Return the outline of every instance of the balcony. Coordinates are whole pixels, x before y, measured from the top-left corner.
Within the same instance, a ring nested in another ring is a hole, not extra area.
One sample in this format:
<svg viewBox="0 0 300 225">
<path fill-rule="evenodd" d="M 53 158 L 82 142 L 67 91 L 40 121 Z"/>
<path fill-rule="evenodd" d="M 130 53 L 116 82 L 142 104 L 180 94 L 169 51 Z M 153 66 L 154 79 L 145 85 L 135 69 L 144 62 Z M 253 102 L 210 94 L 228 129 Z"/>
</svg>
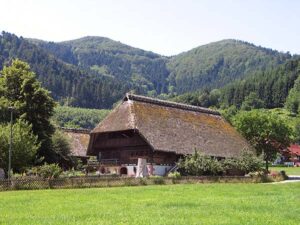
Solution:
<svg viewBox="0 0 300 225">
<path fill-rule="evenodd" d="M 118 159 L 102 159 L 99 161 L 100 165 L 116 165 L 116 166 L 121 164 L 119 164 L 119 160 Z"/>
</svg>

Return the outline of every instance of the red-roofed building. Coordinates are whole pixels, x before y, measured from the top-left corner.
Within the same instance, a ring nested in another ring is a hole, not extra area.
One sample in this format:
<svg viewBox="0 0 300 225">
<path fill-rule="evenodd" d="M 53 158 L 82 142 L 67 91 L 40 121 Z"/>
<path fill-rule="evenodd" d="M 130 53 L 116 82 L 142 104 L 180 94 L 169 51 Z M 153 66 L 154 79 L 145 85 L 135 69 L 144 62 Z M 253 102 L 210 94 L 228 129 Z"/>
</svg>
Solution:
<svg viewBox="0 0 300 225">
<path fill-rule="evenodd" d="M 291 156 L 291 158 L 294 162 L 296 159 L 299 163 L 300 159 L 300 145 L 296 144 L 291 145 L 289 148 L 288 146 L 288 150 Z"/>
</svg>

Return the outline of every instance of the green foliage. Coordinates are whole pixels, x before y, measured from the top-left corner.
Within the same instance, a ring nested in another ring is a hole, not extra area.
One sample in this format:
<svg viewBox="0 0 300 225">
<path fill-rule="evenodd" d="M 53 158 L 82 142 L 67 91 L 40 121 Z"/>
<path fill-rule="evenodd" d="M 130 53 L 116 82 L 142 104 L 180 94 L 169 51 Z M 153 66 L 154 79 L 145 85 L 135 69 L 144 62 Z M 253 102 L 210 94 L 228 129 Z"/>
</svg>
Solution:
<svg viewBox="0 0 300 225">
<path fill-rule="evenodd" d="M 55 153 L 55 157 L 53 160 L 53 161 L 58 163 L 63 166 L 67 166 L 66 164 L 72 165 L 72 160 L 70 157 L 71 149 L 69 140 L 63 134 L 63 133 L 58 130 L 57 129 L 53 135 L 52 134 L 51 141 L 51 148 Z"/>
<path fill-rule="evenodd" d="M 18 172 L 22 172 L 27 166 L 33 165 L 34 161 L 37 151 L 40 146 L 37 136 L 34 135 L 31 130 L 32 126 L 21 120 L 17 120 L 13 126 L 13 134 L 12 157 L 12 167 L 13 171 Z M 8 165 L 8 159 L 10 139 L 10 124 L 0 124 L 0 167 L 7 171 Z"/>
<path fill-rule="evenodd" d="M 238 112 L 238 110 L 236 106 L 233 105 L 221 111 L 222 116 L 229 122 L 232 123 L 232 119 Z"/>
<path fill-rule="evenodd" d="M 151 176 L 151 180 L 152 179 L 154 184 L 161 185 L 165 184 L 165 182 L 164 177 L 160 176 Z"/>
<path fill-rule="evenodd" d="M 132 90 L 136 93 L 155 97 L 170 98 L 178 93 L 182 94 L 197 91 L 199 96 L 192 97 L 193 104 L 201 106 L 219 106 L 221 102 L 227 105 L 235 105 L 239 108 L 244 100 L 251 92 L 255 92 L 267 107 L 277 107 L 283 105 L 288 92 L 292 86 L 295 74 L 290 73 L 291 67 L 279 70 L 275 68 L 293 58 L 287 53 L 286 54 L 256 46 L 245 42 L 234 40 L 225 40 L 196 48 L 190 51 L 168 58 L 154 53 L 131 47 L 107 38 L 97 37 L 87 37 L 71 41 L 57 43 L 34 40 L 27 40 L 9 33 L 3 32 L 0 36 L 0 67 L 14 58 L 19 58 L 29 63 L 44 87 L 51 91 L 54 99 L 65 105 L 90 108 L 111 108 L 114 103 L 123 97 L 124 93 Z M 206 89 L 220 88 L 238 79 L 242 79 L 222 91 L 204 91 Z M 248 82 L 243 83 L 244 77 Z"/>
<path fill-rule="evenodd" d="M 251 172 L 260 171 L 262 167 L 263 163 L 262 158 L 257 157 L 253 151 L 247 150 L 242 150 L 241 155 L 235 158 L 227 158 L 223 160 L 219 160 L 215 158 L 208 156 L 202 154 L 196 151 L 193 155 L 189 155 L 184 158 L 179 160 L 178 165 L 179 169 L 184 173 L 188 175 L 200 176 L 205 175 L 221 175 L 224 173 L 231 175 L 244 174 Z"/>
<path fill-rule="evenodd" d="M 295 141 L 299 143 L 300 143 L 300 119 L 299 119 L 296 124 L 295 127 Z"/>
<path fill-rule="evenodd" d="M 62 171 L 58 164 L 46 164 L 45 162 L 45 164 L 36 168 L 37 175 L 43 178 L 48 179 L 55 178 L 59 177 L 62 172 Z"/>
<path fill-rule="evenodd" d="M 223 170 L 221 163 L 216 159 L 209 156 L 205 155 L 202 154 L 197 151 L 195 151 L 195 153 L 191 155 L 187 155 L 184 159 L 180 159 L 178 163 L 178 167 L 183 170 L 186 174 L 191 175 L 197 176 L 208 175 L 217 175 L 222 174 Z"/>
<path fill-rule="evenodd" d="M 247 150 L 244 150 L 239 157 L 235 158 L 228 158 L 223 161 L 222 164 L 224 168 L 224 170 L 237 170 L 242 172 L 246 174 L 253 172 L 259 171 L 262 169 L 263 165 L 263 161 L 261 157 L 257 157 L 255 153 L 251 151 Z"/>
<path fill-rule="evenodd" d="M 173 173 L 169 173 L 168 176 L 170 178 L 177 179 L 181 178 L 181 174 L 178 172 L 171 172 Z"/>
<path fill-rule="evenodd" d="M 255 92 L 251 92 L 248 96 L 245 97 L 245 99 L 242 104 L 241 109 L 244 110 L 248 111 L 254 109 L 264 108 L 264 103 Z"/>
<path fill-rule="evenodd" d="M 258 155 L 263 154 L 263 157 L 266 162 L 266 168 L 268 171 L 268 162 L 273 161 L 276 157 L 277 153 L 290 145 L 291 141 L 292 130 L 289 126 L 285 124 L 283 120 L 265 111 L 254 110 L 249 112 L 241 112 L 235 117 L 234 122 L 235 126 L 238 130 L 253 146 L 256 150 Z"/>
<path fill-rule="evenodd" d="M 263 165 L 263 160 L 261 157 L 257 157 L 255 153 L 251 151 L 242 151 L 241 155 L 237 158 L 240 169 L 240 170 L 245 172 L 246 173 L 258 171 L 260 171 Z"/>
<path fill-rule="evenodd" d="M 283 65 L 275 68 L 270 67 L 263 71 L 258 71 L 252 74 L 253 75 L 249 74 L 245 79 L 241 80 L 237 80 L 227 85 L 221 89 L 221 95 L 220 104 L 227 106 L 234 105 L 239 108 L 241 107 L 243 102 L 247 100 L 245 104 L 250 102 L 250 108 L 255 108 L 259 108 L 263 106 L 267 108 L 283 107 L 284 105 L 290 89 L 293 87 L 295 81 L 300 74 L 300 60 L 298 59 L 296 60 L 292 60 L 287 62 Z M 257 107 L 252 107 L 254 102 Z M 255 101 L 251 100 L 251 96 Z M 255 93 L 256 95 L 252 94 Z"/>
<path fill-rule="evenodd" d="M 19 118 L 29 123 L 32 127 L 33 134 L 38 135 L 38 140 L 41 144 L 41 146 L 38 153 L 39 157 L 45 157 L 46 162 L 47 161 L 51 160 L 52 154 L 50 147 L 51 143 L 50 138 L 54 131 L 54 127 L 50 124 L 50 118 L 53 114 L 53 109 L 55 104 L 50 94 L 46 89 L 42 88 L 40 82 L 37 81 L 34 73 L 32 73 L 28 64 L 19 60 L 14 60 L 9 67 L 4 67 L 1 73 L 0 82 L 0 91 L 1 89 L 0 97 L 5 105 L 2 105 L 1 108 L 6 108 L 10 105 L 15 108 L 14 112 L 15 118 Z M 4 118 L 5 122 L 10 120 L 9 113 Z"/>
<path fill-rule="evenodd" d="M 57 106 L 54 111 L 54 114 L 52 118 L 55 124 L 56 124 L 61 127 L 74 128 L 79 128 L 92 129 L 101 121 L 105 118 L 110 111 L 110 110 L 87 109 L 82 108 L 78 108 L 63 106 Z"/>
<path fill-rule="evenodd" d="M 216 88 L 221 87 L 231 82 L 236 79 L 241 79 L 256 71 L 263 71 L 267 68 L 271 68 L 283 63 L 292 57 L 288 54 L 284 54 L 273 50 L 255 46 L 249 43 L 236 40 L 224 40 L 221 41 L 202 46 L 180 54 L 172 58 L 167 64 L 170 71 L 169 81 L 171 85 L 176 87 L 177 93 L 182 93 L 190 91 L 195 91 L 199 89 L 210 88 Z"/>
<path fill-rule="evenodd" d="M 81 66 L 73 65 L 71 64 L 77 62 L 68 46 L 70 45 L 62 46 L 64 58 L 67 61 L 62 60 L 50 51 L 42 46 L 38 46 L 21 37 L 20 38 L 12 34 L 3 31 L 0 37 L 0 69 L 14 58 L 18 58 L 29 63 L 32 69 L 37 75 L 37 77 L 44 87 L 50 90 L 54 99 L 64 104 L 78 107 L 78 106 L 90 108 L 109 108 L 116 101 L 123 97 L 124 93 L 133 88 L 131 82 L 123 81 L 115 77 L 106 76 L 93 71 L 88 68 L 84 68 Z M 54 49 L 55 53 L 60 54 L 61 48 L 59 47 Z M 115 62 L 115 67 L 118 68 L 119 64 Z"/>
<path fill-rule="evenodd" d="M 179 95 L 172 99 L 176 101 L 194 105 L 208 107 L 219 107 L 225 109 L 231 106 L 234 106 L 238 109 L 248 110 L 262 108 L 270 108 L 281 107 L 285 104 L 287 108 L 292 109 L 295 113 L 298 108 L 298 97 L 296 89 L 298 81 L 295 80 L 300 76 L 300 62 L 299 58 L 294 60 L 291 60 L 282 65 L 275 68 L 268 68 L 263 71 L 256 71 L 255 73 L 249 74 L 243 79 L 234 81 L 220 88 L 219 90 L 215 89 L 209 92 L 208 90 L 192 92 Z M 289 91 L 294 86 L 296 87 L 290 91 L 290 96 L 286 103 L 286 98 L 288 97 Z"/>
<path fill-rule="evenodd" d="M 286 101 L 285 105 L 287 109 L 291 112 L 295 114 L 298 114 L 300 111 L 300 75 L 295 82 L 293 87 L 289 92 L 289 94 Z"/>
</svg>

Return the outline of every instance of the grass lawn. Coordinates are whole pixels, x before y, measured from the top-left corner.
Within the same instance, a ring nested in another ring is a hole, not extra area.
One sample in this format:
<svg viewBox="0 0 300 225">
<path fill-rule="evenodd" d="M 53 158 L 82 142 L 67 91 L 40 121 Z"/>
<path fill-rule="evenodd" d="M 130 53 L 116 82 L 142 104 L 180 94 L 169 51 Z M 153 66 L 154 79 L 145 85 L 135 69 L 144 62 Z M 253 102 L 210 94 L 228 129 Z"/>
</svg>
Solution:
<svg viewBox="0 0 300 225">
<path fill-rule="evenodd" d="M 300 167 L 270 167 L 269 170 L 272 171 L 282 171 L 282 170 L 286 171 L 287 175 L 300 175 Z"/>
<path fill-rule="evenodd" d="M 206 184 L 174 185 L 127 187 L 115 188 L 48 190 L 24 191 L 0 192 L 0 224 L 31 224 L 125 224 L 198 224 L 273 224 L 299 224 L 300 206 L 300 183 L 274 184 Z"/>
</svg>

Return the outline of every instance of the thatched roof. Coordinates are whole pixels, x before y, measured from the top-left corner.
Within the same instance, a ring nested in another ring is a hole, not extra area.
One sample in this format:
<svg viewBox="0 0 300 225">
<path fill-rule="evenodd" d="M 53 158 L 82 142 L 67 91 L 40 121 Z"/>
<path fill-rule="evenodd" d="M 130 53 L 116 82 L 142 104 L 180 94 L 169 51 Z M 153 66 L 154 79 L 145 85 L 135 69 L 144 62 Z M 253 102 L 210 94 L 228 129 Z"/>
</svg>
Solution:
<svg viewBox="0 0 300 225">
<path fill-rule="evenodd" d="M 86 157 L 87 149 L 90 137 L 89 132 L 90 134 L 90 130 L 84 129 L 80 129 L 64 128 L 60 128 L 70 141 L 71 153 L 72 156 L 82 157 Z"/>
<path fill-rule="evenodd" d="M 227 157 L 237 156 L 243 148 L 249 148 L 248 144 L 242 136 L 227 122 L 222 118 L 219 112 L 205 108 L 155 99 L 137 95 L 127 94 L 122 103 L 115 108 L 91 133 L 91 140 L 88 150 L 89 155 L 93 153 L 92 147 L 94 135 L 109 132 L 133 129 L 140 133 L 143 138 L 149 143 L 154 151 L 160 151 L 175 152 L 178 154 L 192 154 L 196 149 L 204 153 L 212 156 Z"/>
</svg>

